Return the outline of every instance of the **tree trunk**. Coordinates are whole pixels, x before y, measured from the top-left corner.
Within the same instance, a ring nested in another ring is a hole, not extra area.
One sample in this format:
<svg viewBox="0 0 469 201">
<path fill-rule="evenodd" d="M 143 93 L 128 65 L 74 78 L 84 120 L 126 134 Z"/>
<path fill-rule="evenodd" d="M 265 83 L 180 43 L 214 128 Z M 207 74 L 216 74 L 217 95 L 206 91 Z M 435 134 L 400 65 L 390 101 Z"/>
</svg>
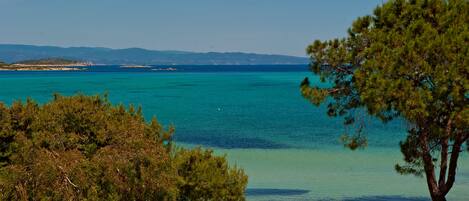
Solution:
<svg viewBox="0 0 469 201">
<path fill-rule="evenodd" d="M 445 196 L 441 195 L 434 195 L 436 196 L 431 196 L 432 200 L 433 201 L 446 201 L 446 200 Z"/>
<path fill-rule="evenodd" d="M 423 162 L 427 183 L 430 194 L 433 201 L 446 201 L 445 197 L 452 187 L 454 183 L 456 175 L 456 170 L 460 151 L 462 145 L 469 137 L 467 134 L 461 133 L 456 133 L 454 143 L 453 143 L 449 160 L 449 168 L 448 165 L 448 156 L 449 136 L 451 136 L 452 129 L 451 120 L 449 120 L 447 125 L 446 132 L 446 136 L 442 139 L 441 144 L 441 148 L 440 152 L 441 156 L 440 161 L 440 173 L 439 178 L 437 184 L 435 173 L 435 166 L 434 166 L 430 148 L 429 147 L 428 134 L 424 129 L 419 137 L 420 139 L 422 155 L 421 155 Z M 448 177 L 445 176 L 448 174 Z"/>
<path fill-rule="evenodd" d="M 424 130 L 420 135 L 420 143 L 422 154 L 423 164 L 427 183 L 429 192 L 432 199 L 432 201 L 446 201 L 446 199 L 444 195 L 440 190 L 436 180 L 433 162 L 432 157 L 430 153 L 430 149 L 428 145 L 428 141 L 427 134 Z"/>
<path fill-rule="evenodd" d="M 465 140 L 465 136 L 459 135 L 461 136 L 456 137 L 456 139 L 453 145 L 452 151 L 450 158 L 448 174 L 447 182 L 446 183 L 441 189 L 444 194 L 447 194 L 452 187 L 455 181 L 457 165 L 459 156 L 461 149 L 462 144 Z"/>
</svg>

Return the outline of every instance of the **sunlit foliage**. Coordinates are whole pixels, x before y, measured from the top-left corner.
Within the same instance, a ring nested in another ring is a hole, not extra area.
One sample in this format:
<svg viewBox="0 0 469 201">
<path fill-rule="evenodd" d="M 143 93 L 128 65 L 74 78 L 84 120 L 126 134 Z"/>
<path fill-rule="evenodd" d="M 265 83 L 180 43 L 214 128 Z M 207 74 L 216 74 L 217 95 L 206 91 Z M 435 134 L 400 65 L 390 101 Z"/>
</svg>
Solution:
<svg viewBox="0 0 469 201">
<path fill-rule="evenodd" d="M 180 185 L 179 189 L 181 195 L 180 200 L 218 200 L 233 201 L 240 200 L 239 197 L 244 193 L 247 182 L 247 178 L 242 170 L 235 168 L 230 168 L 227 163 L 224 157 L 213 157 L 213 154 L 211 150 L 205 150 L 199 148 L 192 150 L 179 150 L 175 158 L 175 162 L 178 168 L 178 175 L 183 176 L 183 181 Z"/>
<path fill-rule="evenodd" d="M 247 178 L 241 170 L 229 167 L 224 157 L 214 156 L 212 152 L 199 149 L 175 151 L 171 139 L 174 128 L 164 129 L 154 118 L 148 123 L 144 120 L 141 109 L 132 107 L 126 108 L 122 105 L 114 106 L 105 97 L 80 95 L 69 97 L 55 95 L 53 100 L 41 106 L 29 99 L 24 103 L 18 101 L 9 106 L 0 103 L 0 200 L 214 200 L 226 195 L 231 200 L 244 200 L 244 192 Z M 215 172 L 202 178 L 198 177 L 201 172 Z M 187 165 L 197 167 L 197 169 L 187 169 Z M 184 187 L 193 182 L 190 188 Z"/>
</svg>

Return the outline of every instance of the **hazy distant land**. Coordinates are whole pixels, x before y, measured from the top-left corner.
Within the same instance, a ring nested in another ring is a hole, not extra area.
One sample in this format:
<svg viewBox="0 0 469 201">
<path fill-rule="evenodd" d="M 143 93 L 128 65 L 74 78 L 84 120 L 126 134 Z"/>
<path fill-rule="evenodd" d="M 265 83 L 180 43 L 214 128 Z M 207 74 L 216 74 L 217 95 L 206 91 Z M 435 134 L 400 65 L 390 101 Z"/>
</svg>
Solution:
<svg viewBox="0 0 469 201">
<path fill-rule="evenodd" d="M 230 52 L 226 53 L 212 52 L 203 53 L 182 51 L 162 51 L 148 50 L 139 48 L 115 49 L 96 47 L 73 47 L 67 48 L 51 46 L 17 45 L 0 44 L 0 60 L 10 63 L 27 60 L 49 58 L 62 58 L 81 61 L 88 61 L 97 64 L 113 64 L 152 65 L 246 65 L 279 64 L 307 64 L 309 60 L 305 57 L 300 57 L 280 55 L 256 54 L 252 53 Z"/>
</svg>

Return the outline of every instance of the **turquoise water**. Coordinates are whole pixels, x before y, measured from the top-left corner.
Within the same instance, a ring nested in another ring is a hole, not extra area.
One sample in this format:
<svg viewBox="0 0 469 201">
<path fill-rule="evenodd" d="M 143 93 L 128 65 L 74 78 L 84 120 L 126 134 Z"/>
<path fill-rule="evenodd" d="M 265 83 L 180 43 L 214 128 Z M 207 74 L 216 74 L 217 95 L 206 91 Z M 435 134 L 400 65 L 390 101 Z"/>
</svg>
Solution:
<svg viewBox="0 0 469 201">
<path fill-rule="evenodd" d="M 225 154 L 232 163 L 245 169 L 249 177 L 248 200 L 427 200 L 426 182 L 420 178 L 398 175 L 393 170 L 394 164 L 402 160 L 397 144 L 405 135 L 406 124 L 397 121 L 384 125 L 372 119 L 367 120 L 368 125 L 366 130 L 369 136 L 369 149 L 353 152 L 343 148 L 338 140 L 343 133 L 352 129 L 343 127 L 341 120 L 327 117 L 324 107 L 315 108 L 299 95 L 299 83 L 305 76 L 309 76 L 313 82 L 318 80 L 306 72 L 267 72 L 185 72 L 163 73 L 137 72 L 0 72 L 0 100 L 9 103 L 16 99 L 23 99 L 30 97 L 40 102 L 48 101 L 55 92 L 69 95 L 79 92 L 87 94 L 108 93 L 110 100 L 114 103 L 134 104 L 142 106 L 146 118 L 156 115 L 159 120 L 166 125 L 173 124 L 176 128 L 175 138 L 178 143 L 189 146 L 198 145 L 214 147 L 218 153 Z M 467 200 L 469 196 L 469 160 L 466 153 L 461 160 L 457 182 L 449 196 L 449 200 Z"/>
</svg>

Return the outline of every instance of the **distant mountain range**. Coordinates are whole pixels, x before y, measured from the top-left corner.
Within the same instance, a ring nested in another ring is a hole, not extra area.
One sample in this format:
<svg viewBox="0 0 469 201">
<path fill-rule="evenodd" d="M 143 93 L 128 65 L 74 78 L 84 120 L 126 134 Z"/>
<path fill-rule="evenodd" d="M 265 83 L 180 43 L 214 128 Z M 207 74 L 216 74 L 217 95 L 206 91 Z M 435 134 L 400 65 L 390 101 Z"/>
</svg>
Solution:
<svg viewBox="0 0 469 201">
<path fill-rule="evenodd" d="M 10 63 L 26 60 L 42 59 L 47 58 L 59 58 L 92 62 L 96 64 L 128 64 L 149 65 L 151 64 L 158 65 L 250 65 L 273 64 L 307 64 L 309 59 L 302 57 L 289 56 L 281 55 L 274 55 L 234 52 L 221 53 L 217 52 L 210 52 L 204 53 L 181 51 L 159 51 L 137 48 L 119 49 L 115 49 L 96 47 L 72 47 L 66 48 L 62 47 L 50 46 L 18 45 L 4 44 L 0 44 L 0 61 L 4 61 Z"/>
</svg>

